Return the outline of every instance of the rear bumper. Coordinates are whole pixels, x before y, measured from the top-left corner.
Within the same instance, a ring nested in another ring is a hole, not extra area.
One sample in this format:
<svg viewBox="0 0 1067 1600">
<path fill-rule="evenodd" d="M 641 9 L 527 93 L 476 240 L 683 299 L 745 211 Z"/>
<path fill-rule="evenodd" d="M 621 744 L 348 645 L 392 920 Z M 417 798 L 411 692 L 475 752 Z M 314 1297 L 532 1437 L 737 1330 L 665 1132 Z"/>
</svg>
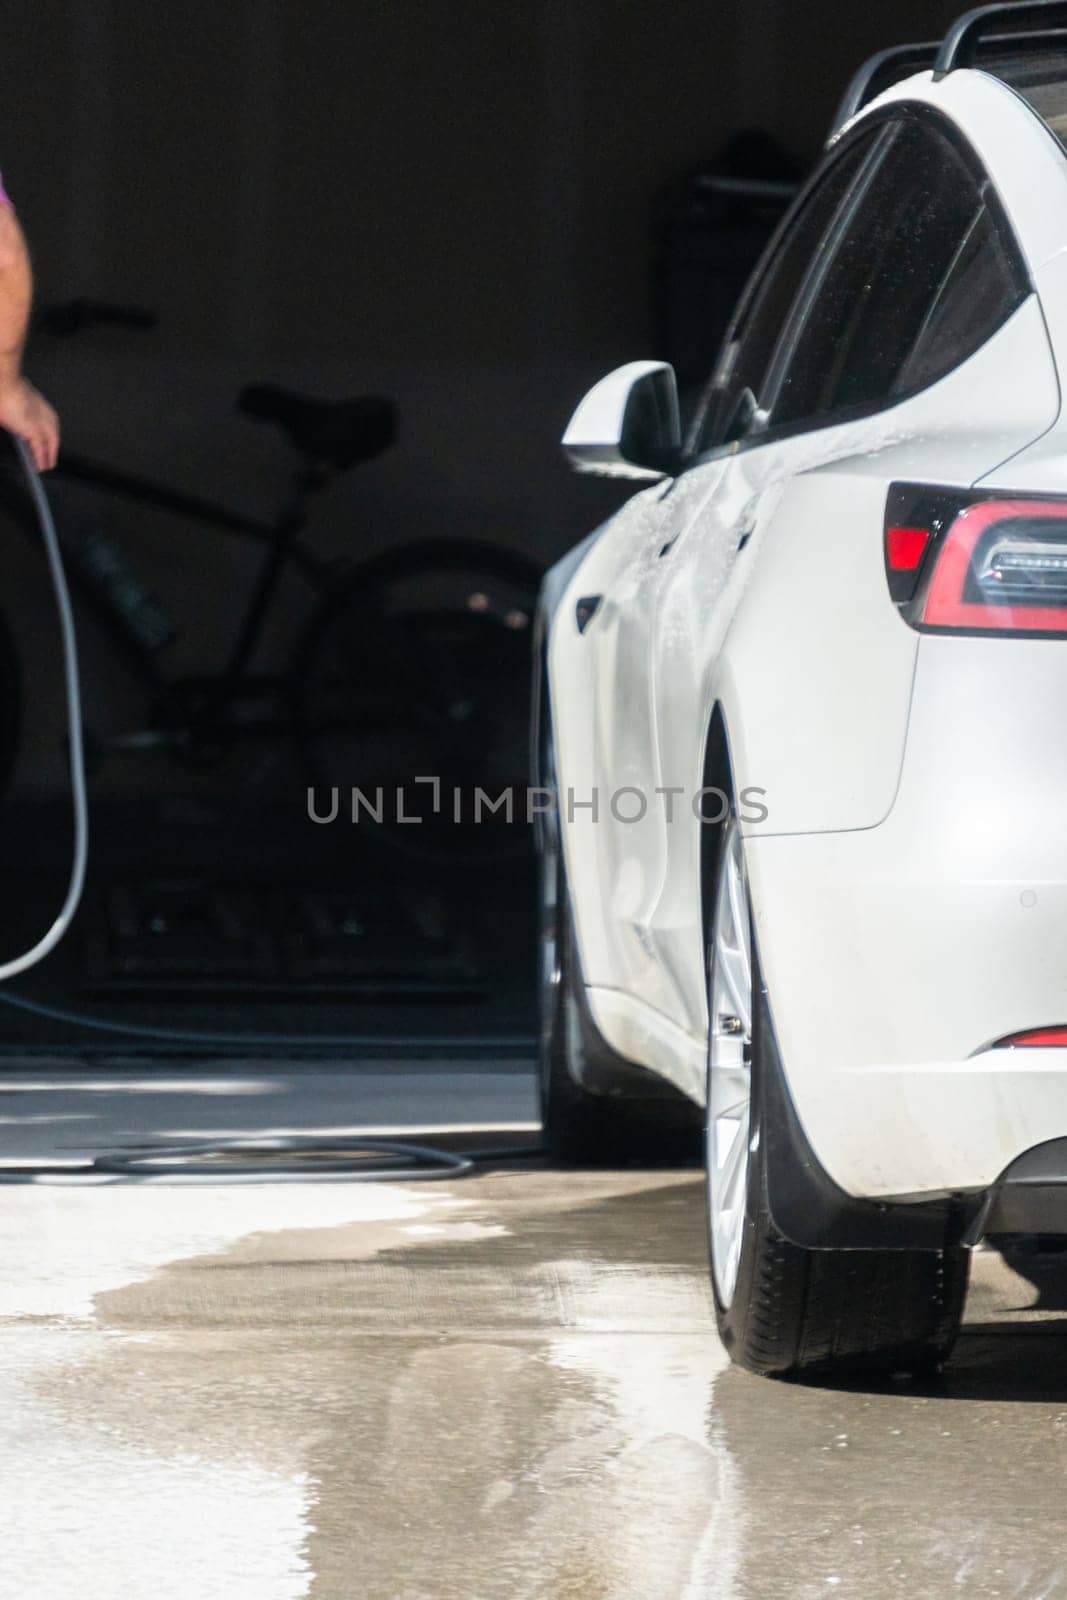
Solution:
<svg viewBox="0 0 1067 1600">
<path fill-rule="evenodd" d="M 968 844 L 942 853 L 931 833 L 904 838 L 894 815 L 879 828 L 858 833 L 749 839 L 746 845 L 760 949 L 786 1081 L 802 1128 L 822 1169 L 849 1196 L 880 1199 L 988 1191 L 1017 1158 L 1050 1140 L 1067 1139 L 1067 1048 L 991 1049 L 991 1041 L 1030 1028 L 1067 1021 L 1067 882 L 1019 850 L 1014 865 L 976 874 Z"/>
<path fill-rule="evenodd" d="M 1067 1136 L 1044 1141 L 1016 1157 L 987 1187 L 891 1196 L 855 1195 L 843 1190 L 823 1167 L 800 1120 L 786 1082 L 765 988 L 756 1017 L 756 1060 L 760 1077 L 758 1100 L 762 1111 L 758 1137 L 766 1144 L 767 1203 L 777 1231 L 790 1242 L 808 1249 L 869 1250 L 939 1250 L 951 1246 L 976 1244 L 985 1236 L 1010 1234 L 1067 1235 Z"/>
<path fill-rule="evenodd" d="M 1014 1161 L 986 1196 L 969 1229 L 968 1242 L 973 1242 L 982 1236 L 1012 1233 L 1067 1235 L 1067 1138 L 1048 1140 Z"/>
<path fill-rule="evenodd" d="M 847 832 L 774 835 L 752 827 L 745 845 L 758 937 L 786 1082 L 814 1154 L 834 1182 L 855 1198 L 987 1193 L 1018 1158 L 1051 1140 L 1067 1139 L 1067 1048 L 992 1049 L 992 1042 L 1022 1031 L 1067 1022 L 1067 646 L 1062 640 L 923 637 L 919 653 L 899 787 L 888 817 L 875 828 Z"/>
</svg>

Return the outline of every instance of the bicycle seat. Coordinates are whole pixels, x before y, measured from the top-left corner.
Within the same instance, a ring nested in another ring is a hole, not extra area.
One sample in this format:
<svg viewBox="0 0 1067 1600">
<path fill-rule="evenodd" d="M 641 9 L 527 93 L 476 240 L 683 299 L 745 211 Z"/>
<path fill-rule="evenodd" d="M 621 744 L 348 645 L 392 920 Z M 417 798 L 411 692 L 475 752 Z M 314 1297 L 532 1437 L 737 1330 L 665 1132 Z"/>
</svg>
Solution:
<svg viewBox="0 0 1067 1600">
<path fill-rule="evenodd" d="M 396 409 L 391 401 L 383 397 L 365 396 L 334 402 L 311 398 L 274 385 L 257 384 L 246 387 L 238 397 L 238 409 L 248 416 L 276 422 L 288 435 L 297 449 L 316 462 L 327 462 L 340 472 L 382 454 L 393 441 L 396 431 Z"/>
</svg>

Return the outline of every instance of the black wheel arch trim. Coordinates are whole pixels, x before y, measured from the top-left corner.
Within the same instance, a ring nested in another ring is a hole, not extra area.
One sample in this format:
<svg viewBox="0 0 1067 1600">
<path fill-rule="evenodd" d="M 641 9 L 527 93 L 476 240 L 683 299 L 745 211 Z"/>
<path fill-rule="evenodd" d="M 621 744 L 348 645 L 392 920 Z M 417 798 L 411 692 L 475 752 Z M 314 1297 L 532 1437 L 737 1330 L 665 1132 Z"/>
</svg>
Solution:
<svg viewBox="0 0 1067 1600">
<path fill-rule="evenodd" d="M 754 1062 L 759 1070 L 760 1138 L 766 1141 L 767 1199 L 773 1226 L 787 1242 L 806 1249 L 863 1250 L 943 1250 L 972 1240 L 974 1224 L 985 1203 L 982 1191 L 900 1199 L 860 1199 L 847 1194 L 821 1166 L 801 1123 L 787 1083 L 774 1030 L 766 987 L 762 983 L 754 1023 Z"/>
</svg>

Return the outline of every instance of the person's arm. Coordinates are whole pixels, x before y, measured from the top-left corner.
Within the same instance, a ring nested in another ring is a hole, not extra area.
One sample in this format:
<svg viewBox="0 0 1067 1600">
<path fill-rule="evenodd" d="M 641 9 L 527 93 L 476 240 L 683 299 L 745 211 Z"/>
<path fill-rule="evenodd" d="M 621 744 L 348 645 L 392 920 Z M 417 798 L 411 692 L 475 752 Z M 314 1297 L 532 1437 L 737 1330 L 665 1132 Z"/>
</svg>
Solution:
<svg viewBox="0 0 1067 1600">
<path fill-rule="evenodd" d="M 32 273 L 28 249 L 14 210 L 5 197 L 0 203 L 0 426 L 25 439 L 30 447 L 38 470 L 43 471 L 55 465 L 59 446 L 59 423 L 55 411 L 22 375 L 21 365 L 32 299 Z"/>
</svg>

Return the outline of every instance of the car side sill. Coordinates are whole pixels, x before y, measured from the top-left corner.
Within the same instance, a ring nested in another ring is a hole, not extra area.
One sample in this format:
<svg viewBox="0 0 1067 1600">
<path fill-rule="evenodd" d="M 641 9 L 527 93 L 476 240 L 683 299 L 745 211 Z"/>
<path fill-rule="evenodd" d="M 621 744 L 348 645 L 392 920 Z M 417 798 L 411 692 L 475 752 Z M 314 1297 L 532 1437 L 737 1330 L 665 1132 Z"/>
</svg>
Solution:
<svg viewBox="0 0 1067 1600">
<path fill-rule="evenodd" d="M 706 1089 L 706 1046 L 654 1008 L 621 990 L 587 985 L 584 992 L 592 1022 L 597 1032 L 618 1055 L 635 1064 L 635 1070 L 658 1075 L 699 1105 L 703 1105 Z"/>
</svg>

